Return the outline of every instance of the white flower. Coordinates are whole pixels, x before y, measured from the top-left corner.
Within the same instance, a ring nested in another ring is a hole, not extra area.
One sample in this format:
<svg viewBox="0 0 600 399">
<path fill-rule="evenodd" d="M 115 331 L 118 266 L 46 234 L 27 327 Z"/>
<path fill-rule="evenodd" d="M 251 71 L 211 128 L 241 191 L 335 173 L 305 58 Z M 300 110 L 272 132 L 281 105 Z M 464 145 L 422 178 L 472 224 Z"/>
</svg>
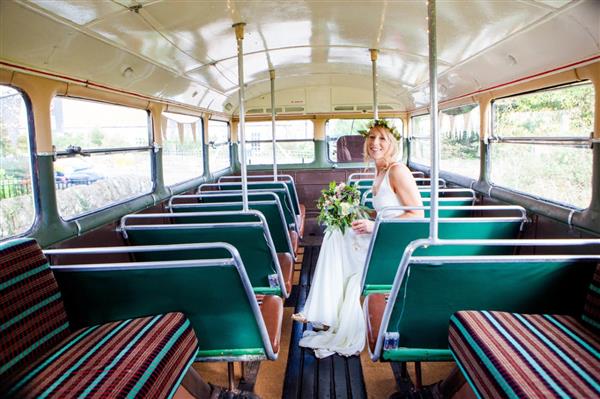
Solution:
<svg viewBox="0 0 600 399">
<path fill-rule="evenodd" d="M 342 216 L 346 216 L 350 214 L 352 210 L 352 205 L 348 203 L 345 202 L 341 204 L 341 214 Z"/>
</svg>

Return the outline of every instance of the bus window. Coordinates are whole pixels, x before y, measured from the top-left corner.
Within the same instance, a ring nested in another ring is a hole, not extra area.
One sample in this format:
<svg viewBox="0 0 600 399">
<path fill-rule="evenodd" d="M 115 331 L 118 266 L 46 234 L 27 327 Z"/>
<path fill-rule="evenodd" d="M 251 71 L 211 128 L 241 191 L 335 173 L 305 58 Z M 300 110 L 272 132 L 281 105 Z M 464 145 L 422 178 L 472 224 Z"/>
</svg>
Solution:
<svg viewBox="0 0 600 399">
<path fill-rule="evenodd" d="M 311 120 L 290 120 L 288 121 L 276 121 L 276 146 L 277 164 L 301 164 L 310 163 L 314 161 L 315 152 L 314 147 L 314 126 Z M 247 145 L 247 161 L 249 165 L 272 165 L 273 161 L 272 132 L 272 124 L 269 120 L 264 122 L 247 122 L 245 125 L 245 133 Z"/>
<path fill-rule="evenodd" d="M 166 123 L 166 128 L 163 133 L 163 151 L 162 151 L 164 182 L 165 186 L 170 186 L 197 178 L 202 176 L 204 172 L 203 157 L 202 132 L 202 120 L 198 117 L 173 113 L 163 112 L 162 115 Z"/>
<path fill-rule="evenodd" d="M 493 114 L 492 137 L 490 138 L 491 172 L 490 178 L 492 183 L 563 204 L 580 208 L 588 207 L 591 199 L 592 153 L 589 141 L 593 129 L 594 91 L 591 83 L 578 83 L 570 85 L 496 100 L 493 104 Z"/>
<path fill-rule="evenodd" d="M 26 232 L 33 224 L 35 217 L 35 209 L 32 190 L 32 179 L 30 150 L 31 144 L 28 123 L 28 108 L 22 96 L 18 91 L 6 86 L 0 85 L 0 239 Z"/>
<path fill-rule="evenodd" d="M 480 161 L 480 108 L 476 103 L 463 106 L 442 110 L 440 114 L 440 120 L 441 156 L 440 169 L 475 179 L 479 179 Z"/>
<path fill-rule="evenodd" d="M 63 219 L 69 219 L 148 193 L 152 190 L 152 168 L 148 113 L 143 110 L 92 101 L 62 97 L 57 97 L 52 101 L 51 110 L 53 143 L 57 151 L 57 159 L 54 165 L 56 177 L 57 201 L 59 212 Z"/>
<path fill-rule="evenodd" d="M 231 142 L 229 125 L 227 122 L 214 120 L 209 120 L 208 127 L 209 151 L 209 169 L 211 173 L 214 173 L 229 168 L 231 165 L 230 152 L 230 144 Z"/>
<path fill-rule="evenodd" d="M 422 115 L 411 117 L 411 126 L 412 128 L 410 138 L 410 162 L 418 163 L 427 166 L 429 166 L 431 162 L 430 129 L 430 119 L 429 114 Z"/>
<path fill-rule="evenodd" d="M 329 119 L 326 125 L 326 138 L 328 150 L 328 156 L 330 161 L 339 163 L 348 162 L 364 162 L 363 146 L 364 140 L 351 136 L 360 136 L 359 131 L 366 130 L 368 125 L 373 119 Z M 402 120 L 398 118 L 387 118 L 396 129 L 402 133 Z"/>
</svg>

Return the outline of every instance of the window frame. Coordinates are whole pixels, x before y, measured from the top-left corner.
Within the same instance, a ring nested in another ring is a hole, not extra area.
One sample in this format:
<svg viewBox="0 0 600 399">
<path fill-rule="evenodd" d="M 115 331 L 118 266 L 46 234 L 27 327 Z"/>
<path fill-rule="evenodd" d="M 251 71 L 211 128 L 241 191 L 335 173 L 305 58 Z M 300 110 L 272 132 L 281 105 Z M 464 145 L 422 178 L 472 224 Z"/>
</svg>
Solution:
<svg viewBox="0 0 600 399">
<path fill-rule="evenodd" d="M 156 154 L 158 147 L 154 138 L 152 115 L 150 110 L 136 107 L 119 103 L 115 103 L 91 98 L 63 95 L 57 95 L 53 97 L 52 101 L 57 98 L 62 98 L 104 104 L 115 106 L 124 107 L 137 110 L 144 111 L 146 114 L 148 141 L 148 146 L 101 148 L 87 150 L 81 147 L 81 153 L 90 154 L 105 154 L 148 151 L 150 160 L 150 179 L 151 185 L 149 191 L 140 193 L 139 195 L 128 197 L 120 201 L 112 202 L 104 206 L 66 218 L 61 215 L 58 205 L 58 195 L 57 198 L 57 212 L 59 219 L 65 222 L 69 222 L 95 214 L 139 199 L 152 194 L 156 191 L 157 185 L 157 167 Z M 56 150 L 53 153 L 53 172 L 55 162 L 60 158 L 73 156 L 72 152 L 65 150 L 60 151 Z M 53 140 L 53 131 L 51 126 L 50 130 L 52 142 Z"/>
<path fill-rule="evenodd" d="M 430 119 L 432 114 L 428 113 L 423 113 L 410 116 L 410 133 L 407 138 L 408 144 L 407 142 L 408 152 L 408 164 L 412 163 L 430 168 L 431 168 L 431 164 L 425 164 L 417 162 L 412 159 L 412 149 L 413 141 L 416 140 L 415 144 L 420 140 L 429 140 L 431 146 L 431 136 L 423 135 L 414 135 L 414 119 L 420 117 L 425 116 L 429 116 Z M 431 124 L 431 118 L 430 121 Z"/>
<path fill-rule="evenodd" d="M 591 80 L 583 80 L 566 82 L 522 92 L 510 94 L 492 99 L 490 105 L 489 135 L 484 140 L 486 148 L 485 153 L 486 165 L 485 181 L 491 187 L 497 187 L 510 192 L 545 203 L 573 210 L 582 211 L 589 208 L 591 203 L 582 209 L 576 205 L 545 197 L 534 193 L 522 191 L 518 189 L 495 183 L 492 179 L 493 162 L 491 154 L 493 144 L 517 144 L 544 145 L 555 146 L 565 148 L 588 148 L 592 149 L 592 145 L 599 140 L 593 138 L 593 121 L 591 135 L 586 138 L 583 136 L 552 136 L 548 137 L 538 136 L 525 137 L 521 136 L 517 136 L 503 137 L 495 135 L 496 121 L 496 102 L 503 99 L 519 97 L 542 92 L 551 91 L 578 85 L 590 84 L 595 94 L 596 87 Z M 593 120 L 597 117 L 594 112 Z M 593 194 L 589 201 L 593 201 Z M 589 184 L 593 184 L 592 180 Z"/>
<path fill-rule="evenodd" d="M 210 122 L 215 122 L 224 123 L 227 127 L 227 140 L 222 142 L 215 142 L 208 140 L 206 143 L 208 150 L 207 158 L 208 164 L 208 171 L 204 172 L 210 174 L 215 174 L 226 170 L 231 168 L 233 163 L 232 150 L 232 132 L 231 125 L 230 121 L 223 120 L 219 119 L 210 119 L 207 121 L 208 127 L 208 135 L 210 135 Z M 216 150 L 217 148 L 226 145 L 228 146 L 229 161 L 229 165 L 225 168 L 217 169 L 213 171 L 210 166 L 210 156 L 211 150 Z"/>
<path fill-rule="evenodd" d="M 1 238 L 0 241 L 21 237 L 28 236 L 39 229 L 42 221 L 42 214 L 44 210 L 41 203 L 40 188 L 40 181 L 39 177 L 40 173 L 37 151 L 36 135 L 32 101 L 30 97 L 26 91 L 19 87 L 7 83 L 1 85 L 11 88 L 20 94 L 24 102 L 26 108 L 28 136 L 28 145 L 31 185 L 31 191 L 34 211 L 32 223 L 27 229 L 22 232 Z"/>
<path fill-rule="evenodd" d="M 311 162 L 280 163 L 278 160 L 277 165 L 308 165 L 315 162 L 316 158 L 316 151 L 315 140 L 314 136 L 315 130 L 314 122 L 310 119 L 285 119 L 283 120 L 276 120 L 276 126 L 278 122 L 295 121 L 312 122 L 312 131 L 313 135 L 312 139 L 276 139 L 276 143 L 301 142 L 308 142 L 313 143 L 313 158 Z M 250 140 L 246 139 L 246 145 L 260 144 L 265 143 L 273 143 L 272 139 L 254 140 Z M 273 163 L 254 163 L 250 164 L 248 161 L 247 165 L 251 167 L 256 167 L 271 166 Z M 249 121 L 245 123 L 271 123 L 271 120 L 267 121 Z"/>
<path fill-rule="evenodd" d="M 201 174 L 186 180 L 179 181 L 169 185 L 165 184 L 164 180 L 165 172 L 165 160 L 164 156 L 165 154 L 164 150 L 165 146 L 164 140 L 162 144 L 161 161 L 163 180 L 163 184 L 165 188 L 170 189 L 177 187 L 196 180 L 200 179 L 206 175 L 205 158 L 204 148 L 205 144 L 204 135 L 204 120 L 203 116 L 191 115 L 178 112 L 167 112 L 169 113 L 200 118 L 195 123 L 200 125 L 200 141 L 199 145 L 201 165 L 202 165 L 202 170 Z M 161 117 L 167 118 L 161 114 Z"/>
</svg>

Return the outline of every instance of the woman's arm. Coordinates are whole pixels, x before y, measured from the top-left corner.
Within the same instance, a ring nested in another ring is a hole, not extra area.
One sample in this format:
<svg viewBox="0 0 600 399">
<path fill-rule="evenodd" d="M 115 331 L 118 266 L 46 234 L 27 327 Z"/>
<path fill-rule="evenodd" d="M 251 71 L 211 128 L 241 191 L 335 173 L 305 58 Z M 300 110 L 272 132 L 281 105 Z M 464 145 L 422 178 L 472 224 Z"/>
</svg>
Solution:
<svg viewBox="0 0 600 399">
<path fill-rule="evenodd" d="M 408 167 L 402 164 L 394 164 L 389 171 L 389 181 L 392 189 L 403 206 L 423 206 L 420 194 L 415 180 Z M 406 210 L 400 217 L 402 218 L 413 217 L 424 217 L 424 210 Z"/>
</svg>

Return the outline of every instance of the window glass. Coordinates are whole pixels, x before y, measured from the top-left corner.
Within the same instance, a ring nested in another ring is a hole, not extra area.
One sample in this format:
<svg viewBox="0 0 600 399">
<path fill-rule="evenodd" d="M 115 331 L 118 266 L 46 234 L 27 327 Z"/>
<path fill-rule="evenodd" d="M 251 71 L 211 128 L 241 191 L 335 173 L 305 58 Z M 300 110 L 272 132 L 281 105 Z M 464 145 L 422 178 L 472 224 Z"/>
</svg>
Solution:
<svg viewBox="0 0 600 399">
<path fill-rule="evenodd" d="M 106 207 L 150 192 L 152 188 L 152 169 L 148 117 L 148 113 L 143 110 L 92 101 L 62 97 L 55 97 L 51 105 L 51 112 L 53 143 L 59 153 L 54 165 L 58 207 L 61 217 L 68 219 Z M 61 155 L 61 151 L 68 151 L 81 153 L 68 156 Z"/>
<path fill-rule="evenodd" d="M 213 120 L 209 120 L 208 125 L 209 151 L 209 167 L 211 174 L 230 167 L 231 163 L 230 154 L 230 131 L 228 122 Z"/>
<path fill-rule="evenodd" d="M 476 104 L 471 104 L 441 111 L 440 116 L 441 158 L 440 169 L 476 179 L 479 177 L 480 161 L 480 107 Z"/>
<path fill-rule="evenodd" d="M 361 162 L 364 160 L 363 147 L 364 140 L 348 136 L 360 136 L 359 130 L 366 130 L 368 125 L 373 119 L 329 119 L 326 125 L 326 138 L 328 150 L 328 157 L 331 162 Z M 398 118 L 386 118 L 401 133 L 403 129 L 402 120 Z M 400 147 L 403 144 L 399 143 Z"/>
<path fill-rule="evenodd" d="M 314 126 L 311 120 L 292 120 L 290 121 L 276 121 L 276 152 L 278 164 L 299 164 L 314 162 Z M 247 150 L 247 161 L 249 165 L 273 165 L 272 126 L 270 121 L 264 122 L 249 122 L 245 123 L 245 130 Z"/>
<path fill-rule="evenodd" d="M 430 129 L 430 118 L 429 113 L 425 115 L 415 116 L 411 118 L 411 128 L 412 126 L 410 141 L 410 161 L 424 165 L 429 166 L 431 162 Z"/>
<path fill-rule="evenodd" d="M 594 92 L 590 83 L 572 85 L 496 100 L 493 105 L 493 134 L 490 146 L 491 160 L 491 181 L 495 184 L 579 208 L 587 208 L 591 199 L 592 153 L 589 143 L 565 142 L 566 138 L 589 138 L 593 128 Z"/>
<path fill-rule="evenodd" d="M 200 118 L 193 116 L 163 112 L 163 126 L 165 127 L 163 131 L 163 163 L 164 185 L 170 186 L 202 176 L 204 171 L 203 160 L 202 131 L 202 122 Z"/>
<path fill-rule="evenodd" d="M 35 216 L 35 209 L 32 191 L 32 181 L 28 118 L 28 109 L 22 96 L 18 91 L 7 86 L 0 85 L 0 239 L 26 232 L 32 226 Z"/>
</svg>

